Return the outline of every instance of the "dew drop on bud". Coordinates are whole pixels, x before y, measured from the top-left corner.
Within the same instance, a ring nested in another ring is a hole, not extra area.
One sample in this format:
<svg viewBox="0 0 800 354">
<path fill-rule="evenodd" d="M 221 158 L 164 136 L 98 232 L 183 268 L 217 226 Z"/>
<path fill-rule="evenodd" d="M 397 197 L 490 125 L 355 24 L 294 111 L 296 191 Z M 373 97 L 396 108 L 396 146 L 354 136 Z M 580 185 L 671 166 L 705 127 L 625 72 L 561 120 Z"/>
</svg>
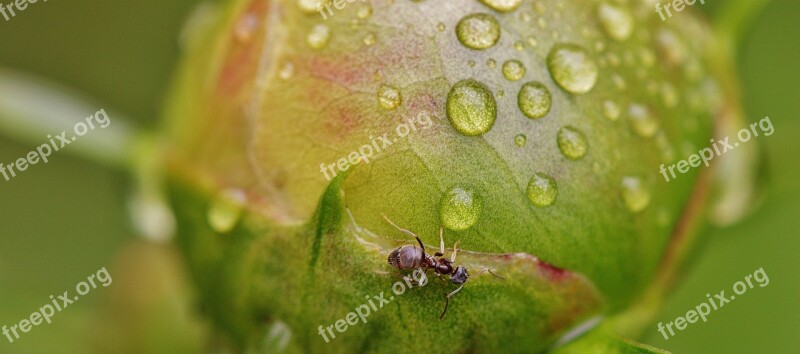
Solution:
<svg viewBox="0 0 800 354">
<path fill-rule="evenodd" d="M 459 231 L 465 230 L 476 224 L 480 217 L 482 210 L 482 200 L 473 191 L 456 186 L 451 189 L 446 193 L 442 197 L 439 210 L 441 223 L 447 228 L 452 230 Z"/>
<path fill-rule="evenodd" d="M 638 213 L 645 209 L 650 204 L 650 194 L 645 187 L 640 179 L 636 177 L 631 177 L 629 176 L 622 179 L 621 190 L 622 198 L 626 208 L 633 213 Z"/>
<path fill-rule="evenodd" d="M 526 193 L 529 200 L 532 204 L 538 207 L 546 207 L 550 206 L 555 202 L 558 192 L 557 186 L 555 180 L 546 174 L 536 172 L 530 180 L 527 187 Z"/>
<path fill-rule="evenodd" d="M 212 201 L 207 212 L 207 220 L 212 229 L 219 233 L 226 233 L 232 230 L 239 220 L 243 212 L 244 205 L 246 201 L 246 196 L 243 191 L 235 189 L 223 191 L 216 200 Z"/>
<path fill-rule="evenodd" d="M 385 85 L 381 85 L 378 90 L 377 95 L 380 107 L 386 110 L 392 110 L 398 107 L 402 102 L 402 97 L 400 91 L 391 86 Z"/>
<path fill-rule="evenodd" d="M 597 65 L 586 50 L 576 45 L 568 44 L 560 44 L 553 47 L 548 56 L 547 61 L 548 68 L 551 75 L 558 85 L 566 91 L 575 94 L 583 94 L 587 93 L 593 89 L 597 81 L 599 70 Z"/>
<path fill-rule="evenodd" d="M 588 146 L 585 135 L 580 131 L 573 127 L 569 126 L 565 126 L 560 129 L 557 136 L 557 143 L 560 150 L 565 157 L 572 160 L 579 160 L 588 152 Z"/>
<path fill-rule="evenodd" d="M 472 49 L 483 50 L 491 47 L 495 45 L 499 39 L 500 35 L 500 25 L 494 17 L 488 14 L 477 13 L 466 16 L 459 21 L 456 27 L 456 34 L 459 41 L 465 46 Z"/>
<path fill-rule="evenodd" d="M 518 106 L 525 116 L 532 119 L 538 119 L 544 117 L 550 112 L 552 101 L 551 95 L 548 89 L 543 84 L 536 82 L 528 82 L 521 87 L 518 97 Z"/>
<path fill-rule="evenodd" d="M 497 112 L 496 102 L 492 94 L 486 86 L 479 82 L 472 79 L 467 79 L 458 82 L 451 88 L 447 99 L 446 108 L 448 119 L 453 127 L 460 133 L 467 136 L 478 136 L 487 133 L 495 123 Z"/>
</svg>

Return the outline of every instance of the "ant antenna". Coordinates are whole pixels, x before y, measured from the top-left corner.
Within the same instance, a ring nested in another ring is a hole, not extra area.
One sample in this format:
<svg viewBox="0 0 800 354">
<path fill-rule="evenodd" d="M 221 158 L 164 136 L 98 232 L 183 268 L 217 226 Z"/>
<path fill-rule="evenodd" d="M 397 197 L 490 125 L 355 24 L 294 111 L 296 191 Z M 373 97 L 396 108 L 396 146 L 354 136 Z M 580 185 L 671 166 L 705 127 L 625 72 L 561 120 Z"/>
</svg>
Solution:
<svg viewBox="0 0 800 354">
<path fill-rule="evenodd" d="M 389 219 L 385 214 L 381 213 L 382 217 L 391 225 L 400 231 L 416 239 L 420 245 L 423 251 L 423 257 L 425 253 L 425 248 L 422 242 L 418 236 L 412 232 L 406 229 L 404 229 L 398 226 Z"/>
<path fill-rule="evenodd" d="M 487 272 L 498 278 L 502 279 L 506 279 L 506 278 L 495 273 L 490 269 L 489 268 L 485 268 L 478 274 L 481 274 L 485 272 Z"/>
<path fill-rule="evenodd" d="M 443 233 L 444 229 L 443 226 L 440 226 L 440 251 L 434 254 L 434 256 L 439 257 L 444 256 L 445 246 L 443 238 Z"/>
<path fill-rule="evenodd" d="M 462 289 L 464 285 L 462 284 L 461 286 L 446 296 L 446 302 L 445 307 L 439 319 L 442 320 L 445 315 L 448 308 L 449 303 L 449 299 L 457 293 Z"/>
</svg>

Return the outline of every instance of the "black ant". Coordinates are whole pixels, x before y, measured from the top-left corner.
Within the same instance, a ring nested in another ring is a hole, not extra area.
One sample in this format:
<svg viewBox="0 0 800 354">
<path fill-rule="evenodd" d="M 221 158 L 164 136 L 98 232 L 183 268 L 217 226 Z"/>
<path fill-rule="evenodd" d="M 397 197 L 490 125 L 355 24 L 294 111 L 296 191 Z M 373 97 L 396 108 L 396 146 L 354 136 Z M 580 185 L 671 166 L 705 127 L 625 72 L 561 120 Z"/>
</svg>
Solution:
<svg viewBox="0 0 800 354">
<path fill-rule="evenodd" d="M 420 246 L 408 245 L 402 246 L 392 251 L 388 257 L 388 262 L 391 266 L 400 270 L 407 270 L 419 268 L 428 269 L 433 269 L 437 276 L 450 276 L 450 280 L 453 284 L 460 285 L 457 289 L 447 294 L 445 307 L 439 318 L 440 320 L 445 316 L 449 303 L 449 299 L 461 290 L 469 278 L 469 274 L 466 268 L 462 266 L 452 266 L 456 259 L 458 242 L 454 243 L 453 252 L 450 259 L 441 258 L 444 254 L 445 247 L 443 237 L 443 227 L 440 225 L 440 251 L 433 254 L 433 256 L 426 254 L 424 245 L 418 236 L 409 230 L 401 228 L 395 224 L 384 215 L 382 215 L 385 220 L 400 231 L 414 237 L 418 242 Z"/>
</svg>

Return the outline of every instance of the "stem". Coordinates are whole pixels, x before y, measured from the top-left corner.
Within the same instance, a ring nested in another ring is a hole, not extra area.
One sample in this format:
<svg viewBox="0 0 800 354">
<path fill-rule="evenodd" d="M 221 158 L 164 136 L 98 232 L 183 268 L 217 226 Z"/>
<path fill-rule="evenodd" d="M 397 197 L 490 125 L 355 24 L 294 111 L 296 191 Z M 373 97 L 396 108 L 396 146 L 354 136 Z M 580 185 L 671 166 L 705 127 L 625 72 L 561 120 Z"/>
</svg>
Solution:
<svg viewBox="0 0 800 354">
<path fill-rule="evenodd" d="M 77 136 L 72 129 L 80 122 L 86 123 L 86 118 L 104 108 L 83 96 L 57 86 L 42 79 L 0 67 L 0 132 L 21 142 L 37 146 L 50 143 L 49 134 L 60 147 L 57 137 L 64 130 L 67 137 L 76 136 L 77 140 L 63 151 L 113 168 L 122 169 L 131 169 L 139 135 L 136 129 L 129 125 L 123 115 L 111 110 L 106 110 L 110 123 L 104 128 L 96 121 L 92 121 L 95 129 L 90 129 L 82 136 Z"/>
</svg>

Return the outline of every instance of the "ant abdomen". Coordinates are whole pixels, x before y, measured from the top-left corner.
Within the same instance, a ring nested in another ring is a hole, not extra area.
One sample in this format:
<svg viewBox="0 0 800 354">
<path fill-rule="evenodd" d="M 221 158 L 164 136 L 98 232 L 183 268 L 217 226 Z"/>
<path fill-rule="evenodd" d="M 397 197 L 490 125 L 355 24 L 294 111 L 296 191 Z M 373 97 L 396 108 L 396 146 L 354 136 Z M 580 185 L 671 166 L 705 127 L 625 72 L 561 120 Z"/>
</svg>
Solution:
<svg viewBox="0 0 800 354">
<path fill-rule="evenodd" d="M 389 254 L 388 259 L 388 263 L 393 267 L 399 269 L 414 269 L 423 266 L 424 260 L 424 252 L 421 248 L 410 245 L 406 245 L 396 249 Z"/>
</svg>

